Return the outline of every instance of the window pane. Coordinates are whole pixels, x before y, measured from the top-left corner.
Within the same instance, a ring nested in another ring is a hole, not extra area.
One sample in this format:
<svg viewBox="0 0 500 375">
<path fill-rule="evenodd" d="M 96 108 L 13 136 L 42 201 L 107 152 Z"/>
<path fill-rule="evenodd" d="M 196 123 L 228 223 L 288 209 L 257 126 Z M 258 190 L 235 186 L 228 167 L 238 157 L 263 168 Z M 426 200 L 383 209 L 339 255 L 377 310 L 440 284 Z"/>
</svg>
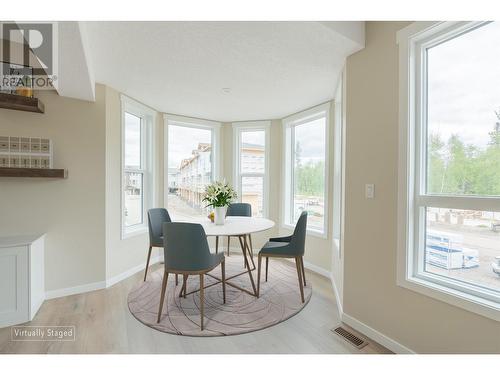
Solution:
<svg viewBox="0 0 500 375">
<path fill-rule="evenodd" d="M 427 49 L 428 69 L 428 119 L 427 192 L 437 194 L 486 195 L 500 195 L 500 71 L 499 67 L 500 55 L 500 23 L 493 22 L 431 48 Z"/>
<path fill-rule="evenodd" d="M 450 209 L 427 207 L 426 234 L 425 271 L 489 288 L 500 292 L 500 212 L 493 212 L 470 210 Z"/>
<path fill-rule="evenodd" d="M 263 217 L 263 201 L 264 181 L 264 177 L 242 177 L 241 182 L 242 190 L 241 202 L 245 203 L 249 203 L 252 207 L 252 216 L 257 217 Z"/>
<path fill-rule="evenodd" d="M 124 176 L 125 180 L 124 186 L 125 188 L 125 225 L 130 226 L 144 223 L 143 222 L 143 173 L 125 172 Z"/>
<path fill-rule="evenodd" d="M 168 201 L 168 208 L 171 214 L 177 219 L 184 219 L 199 218 L 207 214 L 208 210 L 202 200 L 206 185 L 212 182 L 212 130 L 173 125 L 168 125 L 168 186 L 169 190 Z"/>
<path fill-rule="evenodd" d="M 293 213 L 292 213 L 294 221 L 298 220 L 300 213 L 304 210 L 308 210 L 308 227 L 323 230 L 324 224 L 325 168 L 325 118 L 321 118 L 310 122 L 295 126 L 294 131 L 294 192 L 293 197 L 294 203 Z"/>
<path fill-rule="evenodd" d="M 140 169 L 142 165 L 141 162 L 141 118 L 126 112 L 125 113 L 125 148 L 124 152 L 125 156 L 125 168 Z"/>
<path fill-rule="evenodd" d="M 265 173 L 265 131 L 245 131 L 241 133 L 241 149 L 240 153 L 241 157 L 241 173 Z"/>
</svg>

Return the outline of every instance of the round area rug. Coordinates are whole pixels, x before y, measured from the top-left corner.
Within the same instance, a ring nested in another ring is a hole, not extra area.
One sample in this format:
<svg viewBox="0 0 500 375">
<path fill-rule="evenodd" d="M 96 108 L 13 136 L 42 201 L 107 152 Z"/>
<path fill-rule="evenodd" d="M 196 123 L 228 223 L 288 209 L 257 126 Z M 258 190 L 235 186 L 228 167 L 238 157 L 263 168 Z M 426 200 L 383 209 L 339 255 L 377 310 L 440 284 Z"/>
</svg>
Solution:
<svg viewBox="0 0 500 375">
<path fill-rule="evenodd" d="M 311 298 L 312 290 L 309 281 L 304 288 L 305 304 L 301 303 L 297 273 L 295 264 L 269 258 L 268 282 L 265 281 L 265 259 L 262 263 L 260 297 L 257 298 L 226 284 L 226 304 L 223 304 L 221 283 L 205 289 L 204 320 L 204 331 L 200 330 L 199 292 L 188 294 L 186 298 L 179 298 L 183 278 L 179 275 L 179 285 L 175 287 L 175 276 L 169 275 L 164 305 L 160 323 L 156 324 L 163 273 L 163 268 L 148 275 L 147 281 L 139 284 L 128 294 L 128 306 L 134 317 L 144 324 L 160 331 L 178 335 L 197 336 L 220 336 L 240 334 L 258 330 L 275 325 L 295 315 L 305 307 Z M 245 270 L 242 257 L 235 255 L 226 258 L 226 278 Z M 252 290 L 249 277 L 246 273 L 229 281 L 245 289 Z M 199 288 L 199 275 L 193 275 L 188 278 L 188 293 Z M 205 286 L 211 285 L 218 280 L 207 275 L 204 280 Z M 219 266 L 209 273 L 221 278 L 221 270 Z M 253 276 L 257 287 L 257 270 L 253 270 Z"/>
</svg>

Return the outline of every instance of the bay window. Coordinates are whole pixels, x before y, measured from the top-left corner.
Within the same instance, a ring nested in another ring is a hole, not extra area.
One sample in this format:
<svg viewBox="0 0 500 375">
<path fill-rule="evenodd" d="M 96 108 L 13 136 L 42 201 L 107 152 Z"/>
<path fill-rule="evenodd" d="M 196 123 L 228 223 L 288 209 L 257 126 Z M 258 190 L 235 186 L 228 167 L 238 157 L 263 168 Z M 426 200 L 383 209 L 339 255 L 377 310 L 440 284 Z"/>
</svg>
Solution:
<svg viewBox="0 0 500 375">
<path fill-rule="evenodd" d="M 171 216 L 176 220 L 198 220 L 206 216 L 209 210 L 202 200 L 205 192 L 205 187 L 217 179 L 219 174 L 219 145 L 220 123 L 204 120 L 171 115 L 165 115 L 166 126 L 165 131 L 166 157 L 165 186 L 165 202 Z"/>
<path fill-rule="evenodd" d="M 233 123 L 233 140 L 235 160 L 234 165 L 234 185 L 238 194 L 238 200 L 243 203 L 249 203 L 252 207 L 252 215 L 255 217 L 268 217 L 269 163 L 269 137 L 270 121 L 259 121 L 257 122 L 251 122 Z"/>
<path fill-rule="evenodd" d="M 327 226 L 328 208 L 327 201 L 328 161 L 328 145 L 329 103 L 328 103 L 289 117 L 283 120 L 285 145 L 284 150 L 285 166 L 284 171 L 285 191 L 283 205 L 283 226 L 293 228 L 302 211 L 308 211 L 308 231 L 313 234 L 318 234 L 325 238 L 327 234 Z"/>
<path fill-rule="evenodd" d="M 153 124 L 155 113 L 148 108 L 122 95 L 122 216 L 122 237 L 147 230 L 146 212 L 152 205 L 153 194 L 152 189 L 153 183 L 152 162 L 152 138 Z"/>
</svg>

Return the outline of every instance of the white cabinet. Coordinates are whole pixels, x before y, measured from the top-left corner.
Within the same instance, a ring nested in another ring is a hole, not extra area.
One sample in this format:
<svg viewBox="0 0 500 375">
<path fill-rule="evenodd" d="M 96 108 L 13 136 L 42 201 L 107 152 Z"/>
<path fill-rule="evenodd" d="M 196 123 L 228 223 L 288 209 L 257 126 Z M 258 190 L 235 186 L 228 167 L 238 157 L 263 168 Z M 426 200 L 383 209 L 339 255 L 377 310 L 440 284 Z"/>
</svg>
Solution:
<svg viewBox="0 0 500 375">
<path fill-rule="evenodd" d="M 32 320 L 43 302 L 45 298 L 44 275 L 44 235 L 0 237 L 0 327 L 8 326 L 25 322 Z"/>
</svg>

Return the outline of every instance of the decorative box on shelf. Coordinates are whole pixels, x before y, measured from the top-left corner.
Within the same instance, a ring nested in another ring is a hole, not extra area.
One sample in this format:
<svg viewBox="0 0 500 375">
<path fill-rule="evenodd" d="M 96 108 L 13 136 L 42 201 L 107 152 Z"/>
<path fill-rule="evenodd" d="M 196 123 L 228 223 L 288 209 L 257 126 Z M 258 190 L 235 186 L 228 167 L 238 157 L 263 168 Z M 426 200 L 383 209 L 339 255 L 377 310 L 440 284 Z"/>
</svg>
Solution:
<svg viewBox="0 0 500 375">
<path fill-rule="evenodd" d="M 0 136 L 0 168 L 25 168 L 48 169 L 53 168 L 53 149 L 51 140 L 43 138 L 8 136 Z"/>
</svg>

